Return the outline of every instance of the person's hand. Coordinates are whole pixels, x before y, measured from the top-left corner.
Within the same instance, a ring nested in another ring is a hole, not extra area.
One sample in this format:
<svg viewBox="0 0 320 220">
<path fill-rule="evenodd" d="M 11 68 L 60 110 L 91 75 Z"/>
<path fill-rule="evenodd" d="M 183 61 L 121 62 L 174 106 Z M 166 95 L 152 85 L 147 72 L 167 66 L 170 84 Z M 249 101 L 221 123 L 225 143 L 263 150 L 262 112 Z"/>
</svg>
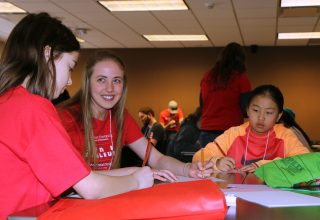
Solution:
<svg viewBox="0 0 320 220">
<path fill-rule="evenodd" d="M 216 163 L 216 167 L 221 171 L 225 172 L 230 171 L 235 169 L 235 160 L 233 158 L 229 157 L 223 157 L 219 159 L 218 159 Z"/>
<path fill-rule="evenodd" d="M 211 176 L 213 172 L 213 163 L 210 161 L 206 161 L 203 166 L 201 162 L 196 162 L 192 163 L 189 169 L 188 173 L 189 177 L 196 178 L 207 178 Z"/>
<path fill-rule="evenodd" d="M 153 175 L 154 179 L 155 179 L 165 182 L 173 182 L 177 181 L 177 178 L 171 171 L 167 170 L 153 170 Z"/>
<path fill-rule="evenodd" d="M 149 187 L 153 186 L 154 180 L 153 173 L 150 167 L 146 166 L 143 167 L 138 169 L 133 173 L 132 174 L 133 178 L 138 182 L 138 189 L 148 188 Z"/>
<path fill-rule="evenodd" d="M 168 122 L 168 126 L 171 126 L 175 124 L 177 122 L 175 120 L 171 120 Z"/>
<path fill-rule="evenodd" d="M 239 169 L 239 171 L 246 172 L 250 172 L 251 173 L 255 172 L 255 171 L 257 167 L 255 165 L 251 164 L 247 165 L 246 165 Z"/>
</svg>

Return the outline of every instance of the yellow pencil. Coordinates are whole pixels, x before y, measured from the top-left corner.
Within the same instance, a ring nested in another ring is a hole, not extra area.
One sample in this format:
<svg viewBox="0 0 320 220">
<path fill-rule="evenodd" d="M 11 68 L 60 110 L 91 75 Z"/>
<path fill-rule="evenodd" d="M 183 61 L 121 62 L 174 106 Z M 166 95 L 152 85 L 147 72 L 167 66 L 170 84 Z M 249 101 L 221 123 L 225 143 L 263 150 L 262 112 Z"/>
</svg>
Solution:
<svg viewBox="0 0 320 220">
<path fill-rule="evenodd" d="M 202 172 L 202 176 L 204 179 L 204 148 L 201 148 L 201 158 Z"/>
</svg>

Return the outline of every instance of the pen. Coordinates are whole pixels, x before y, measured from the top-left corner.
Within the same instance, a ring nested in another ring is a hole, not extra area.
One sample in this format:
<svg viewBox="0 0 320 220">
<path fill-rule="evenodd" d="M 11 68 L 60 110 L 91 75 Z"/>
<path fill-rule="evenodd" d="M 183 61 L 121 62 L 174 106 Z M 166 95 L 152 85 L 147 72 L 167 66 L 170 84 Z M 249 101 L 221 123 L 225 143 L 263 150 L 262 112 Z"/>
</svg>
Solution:
<svg viewBox="0 0 320 220">
<path fill-rule="evenodd" d="M 202 177 L 204 178 L 204 148 L 201 148 L 201 159 L 202 171 L 201 169 L 202 173 Z"/>
<path fill-rule="evenodd" d="M 147 140 L 147 144 L 145 156 L 143 162 L 142 167 L 145 166 L 146 166 L 150 152 L 152 144 L 151 145 L 151 140 L 153 135 L 152 131 L 150 135 L 147 139 L 148 141 Z"/>
</svg>

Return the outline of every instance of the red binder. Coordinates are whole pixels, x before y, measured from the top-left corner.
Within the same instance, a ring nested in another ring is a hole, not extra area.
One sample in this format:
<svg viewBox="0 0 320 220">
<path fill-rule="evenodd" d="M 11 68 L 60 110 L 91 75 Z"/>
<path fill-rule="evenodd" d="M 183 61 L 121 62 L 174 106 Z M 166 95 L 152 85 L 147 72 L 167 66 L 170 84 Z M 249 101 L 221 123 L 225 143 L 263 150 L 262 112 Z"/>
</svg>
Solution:
<svg viewBox="0 0 320 220">
<path fill-rule="evenodd" d="M 93 219 L 97 220 L 114 219 L 130 220 L 137 219 L 162 219 L 186 220 L 225 219 L 227 208 L 224 195 L 215 183 L 210 180 L 200 180 L 198 181 L 185 182 L 156 185 L 150 188 L 128 192 L 103 199 L 95 200 L 73 199 L 62 199 L 39 217 L 38 220 L 68 220 L 72 219 L 83 220 Z"/>
</svg>

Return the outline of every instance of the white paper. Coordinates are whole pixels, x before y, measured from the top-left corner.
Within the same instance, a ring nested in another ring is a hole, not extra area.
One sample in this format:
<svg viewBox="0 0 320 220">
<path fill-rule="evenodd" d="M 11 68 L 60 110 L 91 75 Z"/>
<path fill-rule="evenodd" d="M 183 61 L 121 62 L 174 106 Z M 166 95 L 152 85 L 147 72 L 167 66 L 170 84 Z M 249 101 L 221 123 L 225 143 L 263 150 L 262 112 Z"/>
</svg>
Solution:
<svg viewBox="0 0 320 220">
<path fill-rule="evenodd" d="M 231 187 L 232 188 L 222 189 L 224 193 L 228 204 L 229 199 L 230 206 L 235 205 L 233 202 L 234 198 L 232 197 L 236 197 L 258 204 L 268 207 L 286 207 L 309 206 L 320 206 L 320 198 L 303 194 L 271 188 L 264 185 L 257 185 L 243 184 L 243 186 Z"/>
<path fill-rule="evenodd" d="M 248 201 L 252 202 L 268 207 L 286 207 L 307 206 L 320 206 L 320 198 L 303 194 L 287 191 L 280 190 L 278 191 L 274 190 L 276 191 L 261 191 L 246 193 L 239 193 L 237 196 Z"/>
</svg>

